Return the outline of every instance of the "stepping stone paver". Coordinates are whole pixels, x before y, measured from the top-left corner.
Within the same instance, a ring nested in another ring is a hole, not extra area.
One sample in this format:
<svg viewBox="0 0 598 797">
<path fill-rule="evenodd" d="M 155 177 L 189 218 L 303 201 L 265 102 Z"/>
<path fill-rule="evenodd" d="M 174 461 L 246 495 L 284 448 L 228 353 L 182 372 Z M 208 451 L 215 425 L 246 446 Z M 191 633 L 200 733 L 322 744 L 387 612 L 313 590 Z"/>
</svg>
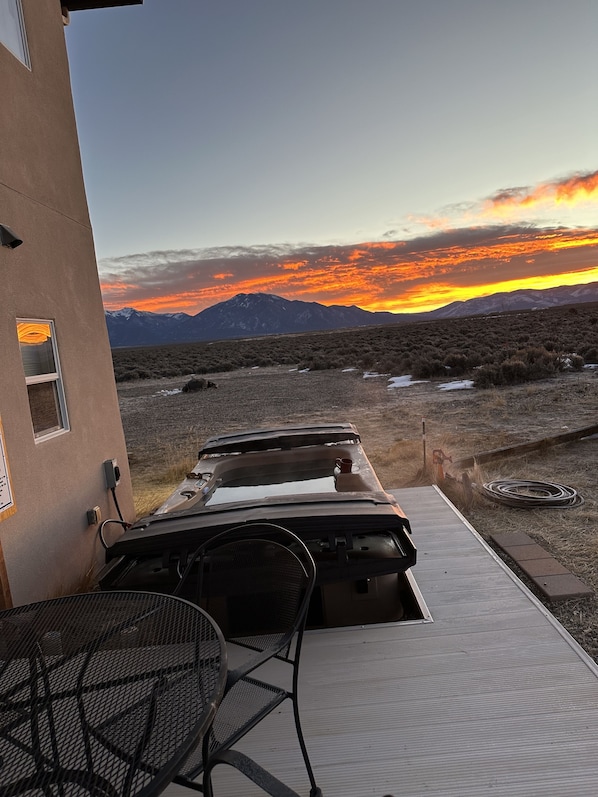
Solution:
<svg viewBox="0 0 598 797">
<path fill-rule="evenodd" d="M 578 597 L 587 597 L 593 595 L 593 590 L 561 564 L 544 549 L 523 532 L 499 533 L 490 536 L 499 548 L 520 567 L 549 601 L 563 600 Z"/>
</svg>

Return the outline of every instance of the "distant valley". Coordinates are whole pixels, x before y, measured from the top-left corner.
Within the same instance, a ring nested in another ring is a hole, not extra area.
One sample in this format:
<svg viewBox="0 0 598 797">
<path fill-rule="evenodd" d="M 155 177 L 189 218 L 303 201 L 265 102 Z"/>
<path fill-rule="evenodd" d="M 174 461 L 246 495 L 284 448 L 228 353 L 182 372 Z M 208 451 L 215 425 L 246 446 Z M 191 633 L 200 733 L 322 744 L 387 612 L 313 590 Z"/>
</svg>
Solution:
<svg viewBox="0 0 598 797">
<path fill-rule="evenodd" d="M 232 339 L 284 334 L 347 329 L 359 327 L 406 323 L 417 321 L 458 318 L 507 312 L 549 308 L 598 301 L 598 281 L 584 285 L 564 286 L 541 290 L 519 290 L 456 302 L 426 313 L 406 313 L 370 312 L 356 306 L 326 306 L 319 303 L 285 299 L 276 295 L 263 293 L 239 294 L 228 300 L 212 306 L 193 316 L 184 313 L 160 314 L 128 308 L 106 312 L 106 320 L 111 347 L 117 348 Z"/>
</svg>

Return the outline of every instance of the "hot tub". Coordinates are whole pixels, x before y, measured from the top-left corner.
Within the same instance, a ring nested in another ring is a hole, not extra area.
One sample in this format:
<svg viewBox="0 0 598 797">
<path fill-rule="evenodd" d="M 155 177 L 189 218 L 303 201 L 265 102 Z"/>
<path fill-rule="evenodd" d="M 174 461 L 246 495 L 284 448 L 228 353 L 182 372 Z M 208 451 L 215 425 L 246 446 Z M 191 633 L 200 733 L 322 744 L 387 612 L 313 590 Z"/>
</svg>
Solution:
<svg viewBox="0 0 598 797">
<path fill-rule="evenodd" d="M 398 619 L 403 609 L 390 598 L 398 595 L 395 586 L 405 581 L 399 577 L 417 562 L 409 522 L 394 497 L 383 489 L 363 449 L 358 432 L 352 424 L 325 424 L 254 431 L 208 439 L 199 453 L 197 465 L 154 514 L 141 519 L 107 550 L 107 564 L 100 576 L 101 589 L 171 589 L 188 554 L 216 533 L 238 525 L 267 522 L 287 527 L 307 543 L 316 561 L 318 593 L 321 599 L 323 624 L 338 624 L 345 604 L 345 624 L 352 622 L 348 609 L 353 604 L 356 622 L 363 622 L 363 616 Z"/>
</svg>

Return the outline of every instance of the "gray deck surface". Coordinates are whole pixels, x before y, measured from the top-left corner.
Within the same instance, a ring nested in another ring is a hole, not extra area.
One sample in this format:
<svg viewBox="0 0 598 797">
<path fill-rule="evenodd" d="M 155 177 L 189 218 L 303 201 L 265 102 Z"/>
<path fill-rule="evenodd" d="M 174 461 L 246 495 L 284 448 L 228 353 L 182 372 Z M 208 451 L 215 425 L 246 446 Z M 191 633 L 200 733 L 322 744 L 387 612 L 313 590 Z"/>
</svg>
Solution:
<svg viewBox="0 0 598 797">
<path fill-rule="evenodd" d="M 325 797 L 412 796 L 473 797 L 488 795 L 539 797 L 595 797 L 598 793 L 598 667 L 501 562 L 460 515 L 433 486 L 393 491 L 411 521 L 419 559 L 413 571 L 434 622 L 393 624 L 307 633 L 302 660 L 301 691 L 302 717 L 316 775 Z M 290 704 L 268 718 L 242 741 L 242 748 L 302 795 L 310 794 L 290 715 Z M 214 772 L 215 797 L 264 794 L 237 774 L 220 765 Z M 191 793 L 172 784 L 165 793 L 169 797 Z"/>
</svg>

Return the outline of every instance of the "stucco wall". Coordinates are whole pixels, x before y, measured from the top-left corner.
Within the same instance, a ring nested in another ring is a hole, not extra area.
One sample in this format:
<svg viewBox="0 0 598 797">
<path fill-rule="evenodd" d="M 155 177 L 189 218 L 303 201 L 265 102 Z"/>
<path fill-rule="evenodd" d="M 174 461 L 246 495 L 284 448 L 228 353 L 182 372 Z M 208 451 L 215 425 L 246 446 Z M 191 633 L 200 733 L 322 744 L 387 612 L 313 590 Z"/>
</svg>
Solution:
<svg viewBox="0 0 598 797">
<path fill-rule="evenodd" d="M 95 563 L 103 562 L 103 553 L 97 539 L 97 526 L 87 526 L 86 510 L 100 505 L 103 517 L 117 517 L 111 495 L 105 487 L 102 462 L 116 457 L 123 473 L 116 497 L 127 520 L 133 519 L 133 506 L 123 433 L 119 413 L 82 174 L 60 8 L 57 0 L 22 0 L 31 59 L 31 71 L 0 45 L 0 73 L 4 76 L 5 100 L 0 106 L 0 222 L 12 227 L 25 242 L 15 250 L 0 247 L 1 300 L 0 329 L 0 411 L 17 512 L 0 522 L 0 540 L 14 604 L 40 599 L 61 591 L 70 591 Z M 54 438 L 35 443 L 16 330 L 16 318 L 46 318 L 54 321 L 71 430 Z"/>
</svg>

